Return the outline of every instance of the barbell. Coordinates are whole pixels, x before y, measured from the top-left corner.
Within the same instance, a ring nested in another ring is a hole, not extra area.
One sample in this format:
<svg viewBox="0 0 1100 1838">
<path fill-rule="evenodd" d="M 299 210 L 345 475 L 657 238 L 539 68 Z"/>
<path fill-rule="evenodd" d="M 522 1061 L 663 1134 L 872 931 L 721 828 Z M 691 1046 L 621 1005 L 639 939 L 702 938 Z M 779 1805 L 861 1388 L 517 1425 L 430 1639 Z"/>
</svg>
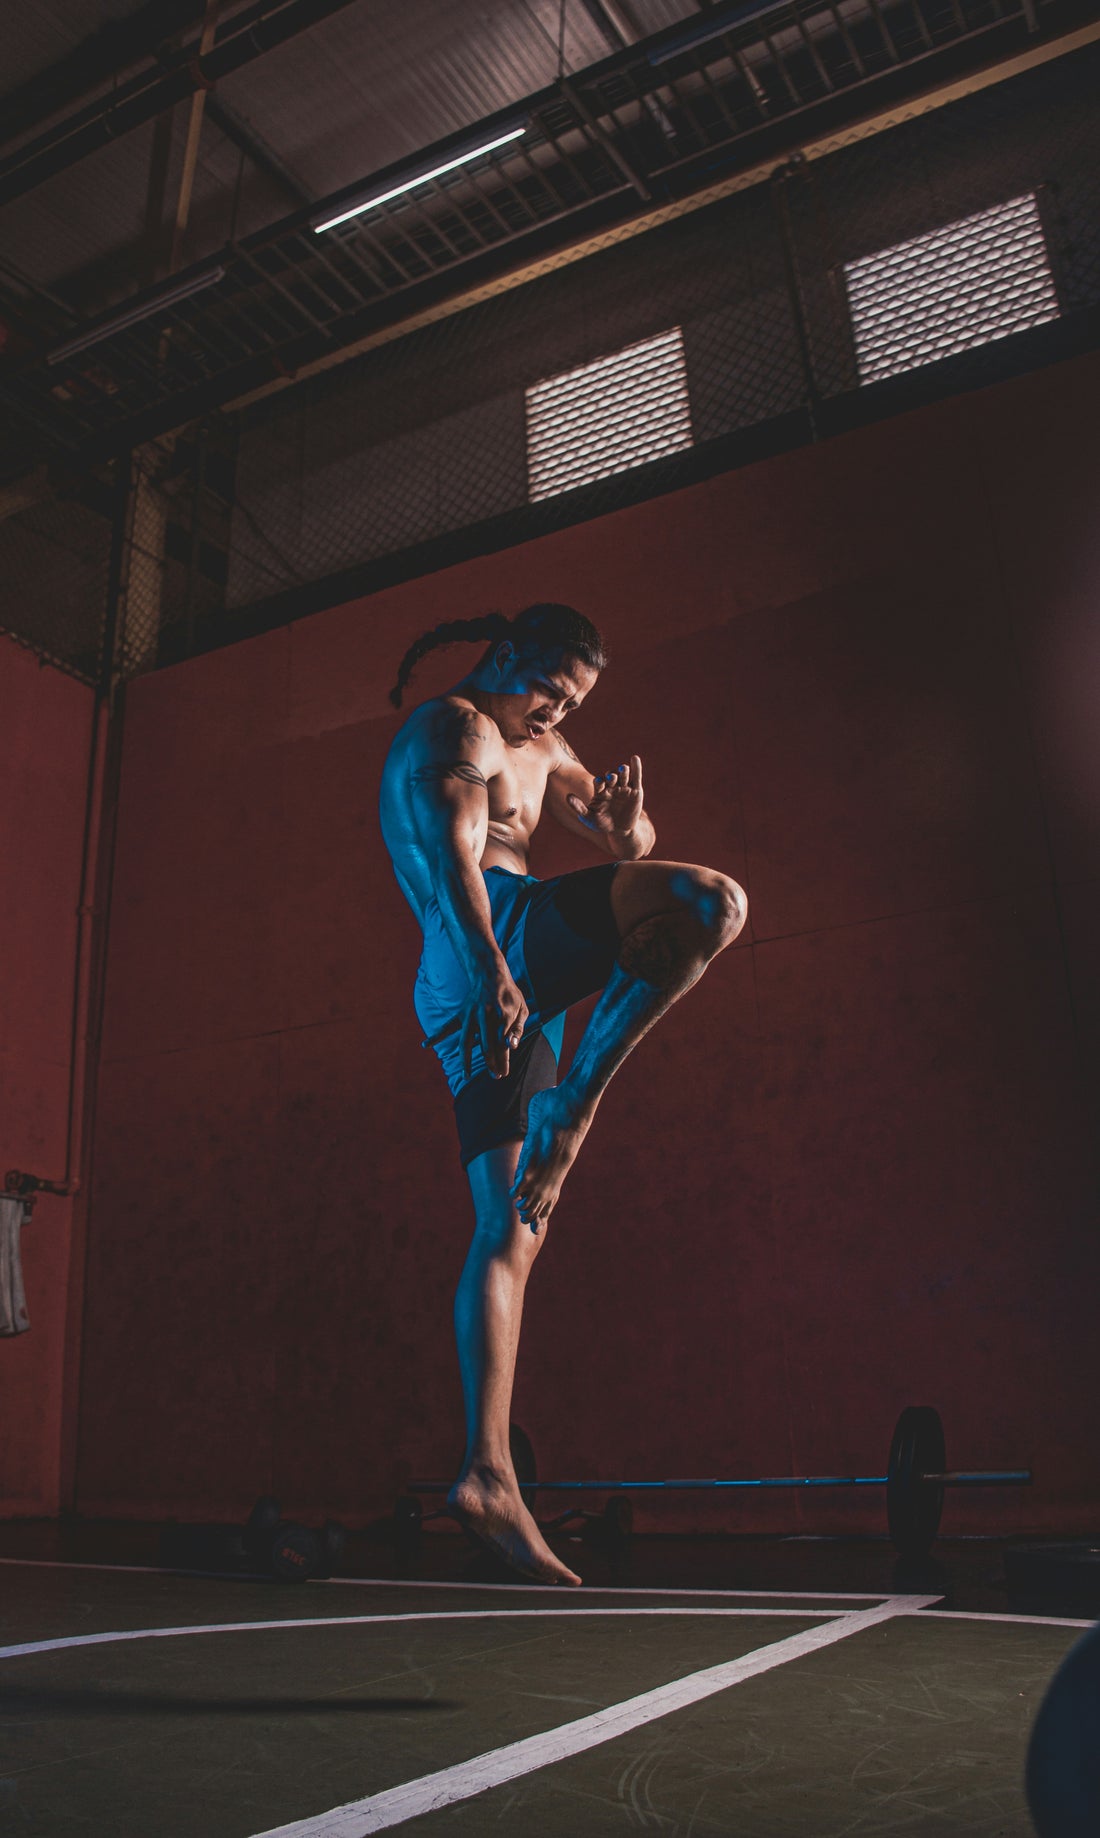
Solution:
<svg viewBox="0 0 1100 1838">
<path fill-rule="evenodd" d="M 926 1556 L 938 1532 L 946 1488 L 1029 1485 L 1033 1479 L 1030 1469 L 956 1470 L 947 1469 L 943 1423 L 937 1411 L 929 1405 L 907 1407 L 901 1411 L 892 1437 L 886 1474 L 869 1475 L 592 1481 L 544 1481 L 536 1478 L 532 1453 L 529 1473 L 521 1476 L 523 1496 L 530 1507 L 536 1492 L 605 1493 L 617 1498 L 631 1492 L 715 1491 L 868 1487 L 885 1487 L 889 1536 L 900 1555 L 911 1559 Z M 394 1514 L 394 1524 L 400 1542 L 414 1537 L 424 1517 L 416 1495 L 450 1491 L 451 1482 L 413 1481 Z M 549 1523 L 554 1527 L 594 1514 L 570 1510 Z M 618 1520 L 605 1509 L 604 1518 L 629 1530 L 629 1514 L 622 1512 Z"/>
</svg>

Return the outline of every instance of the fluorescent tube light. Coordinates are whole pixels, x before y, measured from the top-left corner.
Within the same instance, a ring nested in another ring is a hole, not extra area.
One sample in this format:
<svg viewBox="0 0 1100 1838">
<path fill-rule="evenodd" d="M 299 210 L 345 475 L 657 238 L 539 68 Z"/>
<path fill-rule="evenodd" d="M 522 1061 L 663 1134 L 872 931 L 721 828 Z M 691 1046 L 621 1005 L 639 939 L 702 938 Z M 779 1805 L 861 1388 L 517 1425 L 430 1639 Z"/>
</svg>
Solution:
<svg viewBox="0 0 1100 1838">
<path fill-rule="evenodd" d="M 365 200 L 346 209 L 335 216 L 314 224 L 313 229 L 317 234 L 334 227 L 376 206 L 387 202 L 480 156 L 521 137 L 527 130 L 525 124 L 486 143 L 481 144 L 430 170 L 417 175 L 380 194 L 373 194 Z"/>
<path fill-rule="evenodd" d="M 92 325 L 47 353 L 47 365 L 54 365 L 73 355 L 98 343 L 120 330 L 153 316 L 160 311 L 222 280 L 226 272 L 224 267 L 216 266 L 190 278 L 164 287 L 154 296 L 149 296 Z"/>
</svg>

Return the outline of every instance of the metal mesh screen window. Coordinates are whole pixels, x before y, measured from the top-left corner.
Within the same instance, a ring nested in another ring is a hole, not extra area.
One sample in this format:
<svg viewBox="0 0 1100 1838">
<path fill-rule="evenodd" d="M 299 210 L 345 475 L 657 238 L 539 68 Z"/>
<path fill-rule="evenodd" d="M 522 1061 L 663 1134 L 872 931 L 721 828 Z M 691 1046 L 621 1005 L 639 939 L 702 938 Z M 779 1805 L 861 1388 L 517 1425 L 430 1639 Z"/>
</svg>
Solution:
<svg viewBox="0 0 1100 1838">
<path fill-rule="evenodd" d="M 844 266 L 861 382 L 877 381 L 1058 317 L 1058 305 L 1036 198 L 1030 193 Z"/>
<path fill-rule="evenodd" d="M 676 328 L 534 385 L 526 390 L 529 487 L 531 500 L 542 499 L 617 474 L 693 444 L 682 330 Z"/>
</svg>

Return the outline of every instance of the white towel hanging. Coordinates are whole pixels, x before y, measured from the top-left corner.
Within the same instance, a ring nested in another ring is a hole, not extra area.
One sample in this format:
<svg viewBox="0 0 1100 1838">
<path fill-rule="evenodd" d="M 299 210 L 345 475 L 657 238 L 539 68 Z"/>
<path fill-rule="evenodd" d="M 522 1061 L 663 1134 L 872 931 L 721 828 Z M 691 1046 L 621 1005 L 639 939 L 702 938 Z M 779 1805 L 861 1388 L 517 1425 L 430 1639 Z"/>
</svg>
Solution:
<svg viewBox="0 0 1100 1838">
<path fill-rule="evenodd" d="M 31 1204 L 16 1196 L 0 1195 L 0 1336 L 11 1336 L 27 1331 L 30 1326 L 27 1310 L 21 1263 L 21 1228 L 31 1217 Z"/>
</svg>

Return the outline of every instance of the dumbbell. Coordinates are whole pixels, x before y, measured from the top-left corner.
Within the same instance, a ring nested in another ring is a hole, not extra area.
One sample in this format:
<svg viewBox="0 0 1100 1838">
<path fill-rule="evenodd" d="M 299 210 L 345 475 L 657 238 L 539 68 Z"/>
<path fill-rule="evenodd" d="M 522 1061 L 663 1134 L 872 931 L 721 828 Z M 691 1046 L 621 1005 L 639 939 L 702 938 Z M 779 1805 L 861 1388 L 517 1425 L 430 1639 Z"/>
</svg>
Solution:
<svg viewBox="0 0 1100 1838">
<path fill-rule="evenodd" d="M 319 1532 L 297 1522 L 282 1519 L 279 1501 L 272 1496 L 261 1496 L 253 1508 L 244 1530 L 245 1553 L 257 1570 L 279 1582 L 304 1582 L 313 1577 L 327 1578 L 332 1575 L 343 1553 L 346 1535 L 343 1527 L 333 1519 L 326 1520 Z"/>
</svg>

